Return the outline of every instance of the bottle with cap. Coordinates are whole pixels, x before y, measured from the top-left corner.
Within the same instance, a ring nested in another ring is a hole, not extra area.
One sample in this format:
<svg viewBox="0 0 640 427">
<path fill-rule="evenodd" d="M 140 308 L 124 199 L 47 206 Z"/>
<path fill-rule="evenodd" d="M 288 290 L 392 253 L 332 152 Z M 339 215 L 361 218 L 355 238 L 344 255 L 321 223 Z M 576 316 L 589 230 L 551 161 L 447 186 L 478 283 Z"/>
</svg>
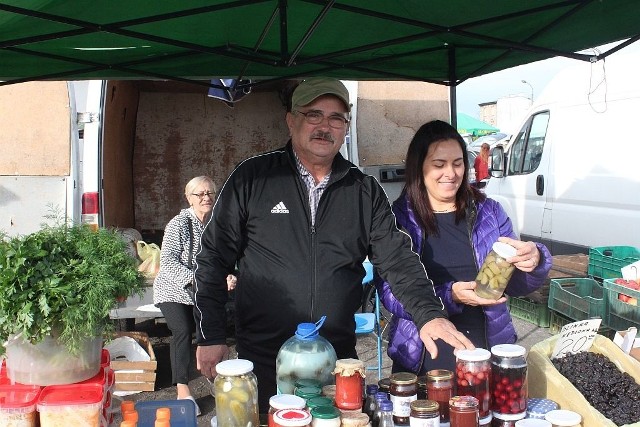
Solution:
<svg viewBox="0 0 640 427">
<path fill-rule="evenodd" d="M 363 380 L 366 376 L 363 362 L 357 359 L 340 359 L 336 361 L 334 372 L 336 388 L 335 402 L 335 406 L 341 409 L 353 410 L 362 408 L 362 403 L 363 390 L 362 388 Z"/>
<path fill-rule="evenodd" d="M 365 401 L 363 407 L 363 412 L 371 418 L 375 410 L 376 404 L 375 396 L 379 389 L 377 384 L 367 384 L 365 388 L 366 388 L 366 396 Z"/>
<path fill-rule="evenodd" d="M 216 413 L 218 425 L 228 427 L 245 427 L 249 424 L 259 426 L 257 380 L 253 370 L 253 362 L 243 359 L 234 359 L 221 362 L 216 365 L 217 375 L 214 380 L 213 385 L 216 408 Z"/>
<path fill-rule="evenodd" d="M 268 427 L 276 427 L 273 419 L 273 414 L 277 411 L 283 409 L 304 409 L 306 405 L 305 400 L 301 397 L 289 394 L 281 394 L 272 396 L 269 400 L 270 407 L 268 413 Z"/>
<path fill-rule="evenodd" d="M 491 347 L 492 383 L 492 394 L 491 405 L 492 411 L 502 414 L 526 414 L 528 393 L 527 380 L 527 362 L 525 357 L 526 349 L 521 346 L 513 344 L 501 344 Z"/>
<path fill-rule="evenodd" d="M 557 409 L 547 412 L 545 416 L 545 420 L 549 421 L 553 427 L 580 427 L 580 423 L 582 422 L 582 416 L 574 411 Z"/>
<path fill-rule="evenodd" d="M 316 323 L 299 323 L 295 334 L 281 346 L 276 359 L 276 377 L 278 393 L 293 394 L 296 380 L 302 378 L 308 378 L 318 380 L 322 386 L 335 383 L 332 371 L 335 366 L 337 358 L 334 348 L 326 339 L 318 333 L 326 319 L 325 315 Z"/>
<path fill-rule="evenodd" d="M 379 419 L 378 427 L 393 427 L 395 426 L 393 418 L 393 403 L 388 400 L 384 400 L 380 402 L 380 406 Z"/>
<path fill-rule="evenodd" d="M 171 416 L 171 411 L 169 407 L 160 407 L 156 409 L 156 420 L 170 420 Z"/>
<path fill-rule="evenodd" d="M 543 398 L 529 398 L 527 401 L 527 418 L 540 419 L 545 419 L 545 416 L 549 411 L 559 409 L 558 404 L 554 401 L 549 399 Z"/>
</svg>

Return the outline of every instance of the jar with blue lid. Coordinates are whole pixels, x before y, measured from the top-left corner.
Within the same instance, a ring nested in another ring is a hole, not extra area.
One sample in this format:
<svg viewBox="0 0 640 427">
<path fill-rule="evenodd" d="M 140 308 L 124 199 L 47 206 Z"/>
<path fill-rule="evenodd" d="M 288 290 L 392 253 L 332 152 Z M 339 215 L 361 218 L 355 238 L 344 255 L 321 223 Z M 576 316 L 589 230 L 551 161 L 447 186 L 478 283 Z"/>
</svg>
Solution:
<svg viewBox="0 0 640 427">
<path fill-rule="evenodd" d="M 554 401 L 549 399 L 543 398 L 529 398 L 527 401 L 527 418 L 541 419 L 545 419 L 545 415 L 549 412 L 553 410 L 557 410 L 559 408 L 558 404 Z"/>
</svg>

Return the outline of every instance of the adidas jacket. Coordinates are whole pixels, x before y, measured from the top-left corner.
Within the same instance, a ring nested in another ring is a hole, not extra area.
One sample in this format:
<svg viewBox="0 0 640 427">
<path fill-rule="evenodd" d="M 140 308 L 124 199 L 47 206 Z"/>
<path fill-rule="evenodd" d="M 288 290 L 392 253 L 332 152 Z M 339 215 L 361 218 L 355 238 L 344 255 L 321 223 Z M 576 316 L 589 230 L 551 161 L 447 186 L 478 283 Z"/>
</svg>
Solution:
<svg viewBox="0 0 640 427">
<path fill-rule="evenodd" d="M 236 295 L 236 341 L 239 351 L 249 351 L 257 356 L 274 358 L 280 347 L 295 331 L 299 322 L 316 322 L 324 315 L 328 316 L 320 333 L 332 343 L 339 358 L 355 357 L 355 314 L 360 305 L 363 291 L 362 282 L 365 273 L 362 263 L 367 256 L 383 278 L 392 283 L 395 294 L 420 327 L 433 318 L 446 317 L 442 303 L 436 295 L 417 254 L 412 252 L 409 235 L 397 230 L 389 202 L 382 188 L 374 178 L 366 175 L 338 154 L 334 160 L 330 181 L 319 202 L 315 227 L 310 226 L 310 211 L 306 189 L 297 175 L 291 142 L 284 148 L 244 160 L 230 175 L 219 194 L 210 220 L 203 233 L 196 268 L 195 312 L 198 345 L 224 344 L 226 323 L 224 305 L 227 297 L 226 276 L 237 265 L 239 273 Z"/>
</svg>

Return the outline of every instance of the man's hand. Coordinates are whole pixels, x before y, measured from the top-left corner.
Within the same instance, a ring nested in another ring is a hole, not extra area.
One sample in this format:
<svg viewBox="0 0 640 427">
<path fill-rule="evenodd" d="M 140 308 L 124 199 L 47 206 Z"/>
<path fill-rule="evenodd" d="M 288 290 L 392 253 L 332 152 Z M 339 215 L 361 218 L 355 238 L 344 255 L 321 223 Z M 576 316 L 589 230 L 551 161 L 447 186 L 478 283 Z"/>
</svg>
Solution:
<svg viewBox="0 0 640 427">
<path fill-rule="evenodd" d="M 228 358 L 229 354 L 229 348 L 225 345 L 211 345 L 209 346 L 198 346 L 196 352 L 197 369 L 202 373 L 202 375 L 209 379 L 215 378 L 217 374 L 215 367 L 218 363 Z"/>
<path fill-rule="evenodd" d="M 434 341 L 440 338 L 458 350 L 467 349 L 474 349 L 475 347 L 467 337 L 456 329 L 454 325 L 448 319 L 442 318 L 436 318 L 426 323 L 420 330 L 420 337 L 424 344 L 432 359 L 436 358 L 438 354 L 437 347 Z"/>
<path fill-rule="evenodd" d="M 501 304 L 506 302 L 507 298 L 503 296 L 496 300 L 483 298 L 477 295 L 474 290 L 478 284 L 474 281 L 469 282 L 455 282 L 452 286 L 452 297 L 455 302 L 472 306 L 485 306 Z"/>
</svg>

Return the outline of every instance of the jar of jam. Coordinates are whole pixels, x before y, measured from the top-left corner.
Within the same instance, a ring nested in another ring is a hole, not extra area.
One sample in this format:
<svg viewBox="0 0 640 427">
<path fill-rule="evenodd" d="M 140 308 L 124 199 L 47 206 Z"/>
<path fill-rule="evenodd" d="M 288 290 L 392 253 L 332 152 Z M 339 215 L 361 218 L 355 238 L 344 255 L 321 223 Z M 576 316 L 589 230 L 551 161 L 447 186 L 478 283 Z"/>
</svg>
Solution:
<svg viewBox="0 0 640 427">
<path fill-rule="evenodd" d="M 528 393 L 527 380 L 527 363 L 525 357 L 526 349 L 522 346 L 511 344 L 500 344 L 492 347 L 491 350 L 492 355 L 491 360 L 492 369 L 491 390 L 492 394 L 491 403 L 491 407 L 492 411 L 502 414 L 526 414 Z"/>
<path fill-rule="evenodd" d="M 527 418 L 540 419 L 545 419 L 545 415 L 550 411 L 555 410 L 559 408 L 558 404 L 552 400 L 543 398 L 529 398 L 527 401 Z"/>
<path fill-rule="evenodd" d="M 478 400 L 472 396 L 455 396 L 450 399 L 449 404 L 450 427 L 478 427 L 479 423 L 479 417 Z"/>
<path fill-rule="evenodd" d="M 582 416 L 574 411 L 566 410 L 553 410 L 548 412 L 545 416 L 545 420 L 549 421 L 554 427 L 579 427 L 582 420 Z"/>
<path fill-rule="evenodd" d="M 439 427 L 440 423 L 439 404 L 432 400 L 418 399 L 410 403 L 411 412 L 410 410 L 410 427 Z"/>
<path fill-rule="evenodd" d="M 219 425 L 231 427 L 251 425 L 259 426 L 257 380 L 253 370 L 253 362 L 243 359 L 233 359 L 221 362 L 216 365 L 217 375 L 213 382 L 214 395 L 216 403 L 216 415 Z"/>
<path fill-rule="evenodd" d="M 418 400 L 427 400 L 428 393 L 427 392 L 427 377 L 428 376 L 424 375 L 422 376 L 418 376 L 417 379 L 418 391 L 417 396 Z"/>
<path fill-rule="evenodd" d="M 417 400 L 417 377 L 415 374 L 404 372 L 401 372 L 390 375 L 390 399 L 393 404 L 393 420 L 396 425 L 409 425 L 410 407 L 410 403 L 415 400 Z"/>
<path fill-rule="evenodd" d="M 305 400 L 301 397 L 289 394 L 273 395 L 269 400 L 270 407 L 268 413 L 268 427 L 275 427 L 275 424 L 273 420 L 273 414 L 277 411 L 283 409 L 304 409 L 306 405 Z"/>
<path fill-rule="evenodd" d="M 387 399 L 390 399 L 390 394 L 389 392 L 391 384 L 390 378 L 386 377 L 388 378 L 383 378 L 378 381 L 378 385 L 380 393 L 381 392 L 385 392 L 387 395 Z"/>
<path fill-rule="evenodd" d="M 362 408 L 363 402 L 363 379 L 366 377 L 364 363 L 356 359 L 338 359 L 336 363 L 334 371 L 336 388 L 335 402 L 335 406 L 340 409 L 349 409 L 353 410 Z"/>
<path fill-rule="evenodd" d="M 479 403 L 479 410 L 480 418 L 485 418 L 489 415 L 491 410 L 490 405 L 491 396 L 490 389 L 491 365 L 490 361 L 491 353 L 485 349 L 477 348 L 472 350 L 461 350 L 456 353 L 456 394 L 461 396 L 465 395 L 472 396 L 478 399 Z"/>
<path fill-rule="evenodd" d="M 427 372 L 427 392 L 429 400 L 435 401 L 439 404 L 440 420 L 441 423 L 449 422 L 449 401 L 454 395 L 453 373 L 448 370 L 432 370 Z"/>
<path fill-rule="evenodd" d="M 276 427 L 311 427 L 312 418 L 310 413 L 305 410 L 299 409 L 282 409 L 277 411 L 273 415 L 273 419 Z"/>
<path fill-rule="evenodd" d="M 514 414 L 504 414 L 493 412 L 492 415 L 493 417 L 491 423 L 491 427 L 515 427 L 516 420 L 517 421 L 525 418 L 526 413 Z"/>
</svg>

